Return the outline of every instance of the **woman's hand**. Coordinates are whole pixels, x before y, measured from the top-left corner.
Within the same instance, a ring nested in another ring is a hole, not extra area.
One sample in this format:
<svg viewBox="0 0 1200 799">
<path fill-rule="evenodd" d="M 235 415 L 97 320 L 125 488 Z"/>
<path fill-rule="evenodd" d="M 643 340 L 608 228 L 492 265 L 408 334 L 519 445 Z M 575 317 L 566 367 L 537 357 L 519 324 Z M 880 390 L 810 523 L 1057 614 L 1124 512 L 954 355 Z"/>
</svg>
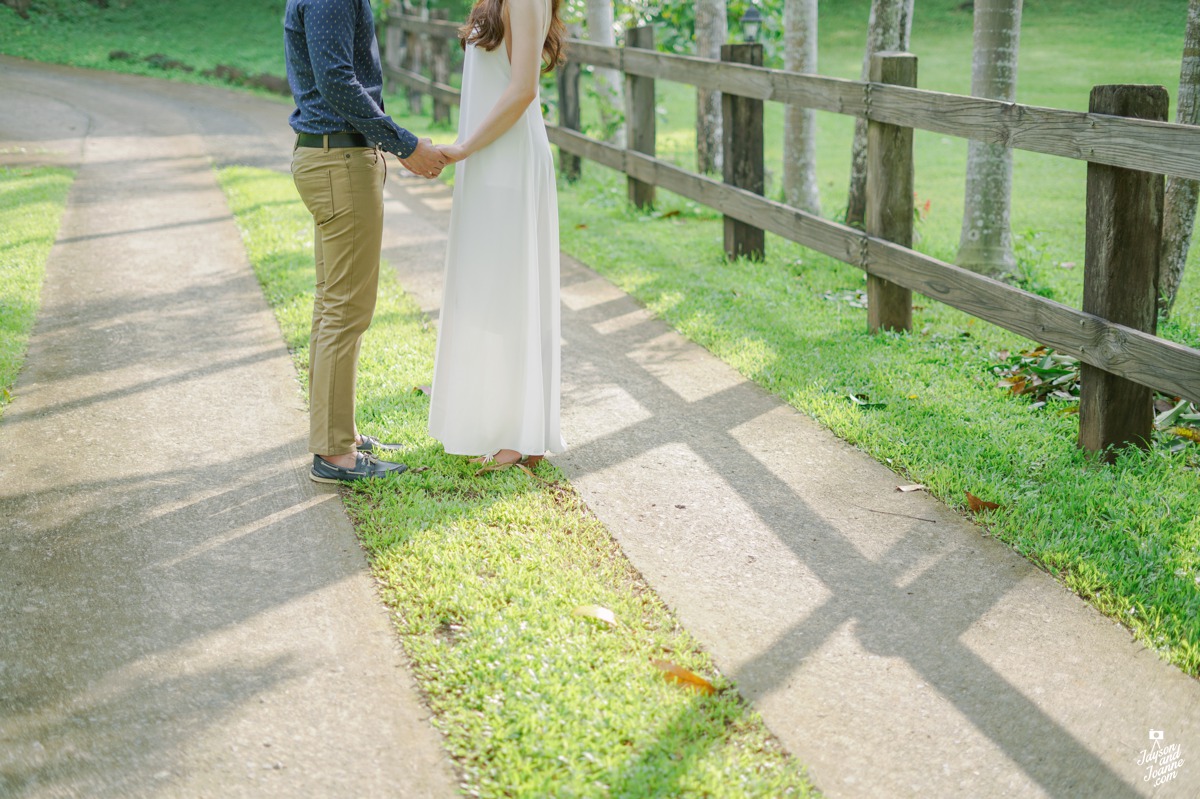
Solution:
<svg viewBox="0 0 1200 799">
<path fill-rule="evenodd" d="M 447 164 L 457 162 L 463 160 L 468 155 L 462 145 L 457 143 L 451 144 L 436 145 Z"/>
</svg>

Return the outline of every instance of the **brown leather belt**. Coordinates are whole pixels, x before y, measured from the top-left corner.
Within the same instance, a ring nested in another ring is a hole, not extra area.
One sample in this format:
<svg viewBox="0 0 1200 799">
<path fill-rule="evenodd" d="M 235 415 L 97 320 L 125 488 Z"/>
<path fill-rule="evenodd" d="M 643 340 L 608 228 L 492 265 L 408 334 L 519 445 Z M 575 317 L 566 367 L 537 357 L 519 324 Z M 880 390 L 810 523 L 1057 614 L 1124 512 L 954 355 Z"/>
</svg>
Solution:
<svg viewBox="0 0 1200 799">
<path fill-rule="evenodd" d="M 328 134 L 319 134 L 297 133 L 297 147 L 306 147 L 323 148 L 327 146 L 331 148 L 362 147 L 368 147 L 372 146 L 362 134 L 355 132 L 340 132 Z"/>
</svg>

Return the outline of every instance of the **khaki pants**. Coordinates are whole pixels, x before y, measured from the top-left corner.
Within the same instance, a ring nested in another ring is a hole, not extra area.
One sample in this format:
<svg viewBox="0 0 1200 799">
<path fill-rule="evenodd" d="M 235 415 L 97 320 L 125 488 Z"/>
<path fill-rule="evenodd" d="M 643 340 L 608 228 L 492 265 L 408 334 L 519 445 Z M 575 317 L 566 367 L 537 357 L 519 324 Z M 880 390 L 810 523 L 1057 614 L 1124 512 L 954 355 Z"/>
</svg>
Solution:
<svg viewBox="0 0 1200 799">
<path fill-rule="evenodd" d="M 310 426 L 309 451 L 319 455 L 339 455 L 355 451 L 355 385 L 361 337 L 370 324 L 375 309 L 382 238 L 383 208 L 382 193 L 386 171 L 383 152 L 372 148 L 297 148 L 293 152 L 292 172 L 297 191 L 315 221 L 314 250 L 316 283 L 309 356 Z"/>
</svg>

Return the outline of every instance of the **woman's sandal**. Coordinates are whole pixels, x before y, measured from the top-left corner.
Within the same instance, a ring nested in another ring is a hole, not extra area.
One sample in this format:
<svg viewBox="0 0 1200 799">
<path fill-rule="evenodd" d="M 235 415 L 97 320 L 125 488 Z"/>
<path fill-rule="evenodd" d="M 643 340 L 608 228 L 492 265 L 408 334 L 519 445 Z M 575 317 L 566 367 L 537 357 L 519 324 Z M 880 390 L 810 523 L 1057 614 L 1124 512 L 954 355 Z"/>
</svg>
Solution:
<svg viewBox="0 0 1200 799">
<path fill-rule="evenodd" d="M 525 455 L 513 450 L 500 450 L 496 453 L 469 459 L 470 463 L 482 464 L 482 468 L 476 472 L 476 477 L 489 472 L 501 471 L 515 466 L 525 472 L 532 477 L 536 477 L 531 469 L 535 467 L 546 457 L 542 455 Z"/>
</svg>

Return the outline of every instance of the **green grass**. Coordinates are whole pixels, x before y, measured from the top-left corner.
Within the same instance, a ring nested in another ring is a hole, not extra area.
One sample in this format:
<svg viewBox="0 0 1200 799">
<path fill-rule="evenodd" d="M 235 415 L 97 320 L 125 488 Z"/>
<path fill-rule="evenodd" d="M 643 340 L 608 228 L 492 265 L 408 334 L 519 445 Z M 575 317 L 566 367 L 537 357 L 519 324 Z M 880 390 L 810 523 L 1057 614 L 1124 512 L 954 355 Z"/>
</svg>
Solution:
<svg viewBox="0 0 1200 799">
<path fill-rule="evenodd" d="M 465 459 L 449 456 L 426 433 L 427 399 L 411 387 L 430 382 L 435 336 L 426 319 L 385 267 L 375 320 L 364 340 L 359 376 L 359 414 L 363 429 L 410 445 L 404 460 L 415 470 L 402 478 L 402 491 L 390 482 L 360 487 L 344 495 L 418 678 L 471 796 L 782 797 L 812 794 L 800 768 L 782 752 L 763 724 L 644 583 L 556 469 L 543 462 L 537 481 L 514 469 L 478 477 Z M 249 256 L 303 375 L 311 297 L 311 223 L 287 176 L 245 168 L 222 169 L 219 178 L 242 230 Z M 706 696 L 664 680 L 649 659 L 666 658 L 713 679 L 718 693 Z M 611 608 L 621 625 L 613 629 L 572 612 L 584 604 Z"/>
<path fill-rule="evenodd" d="M 34 0 L 29 21 L 22 20 L 13 9 L 0 5 L 0 53 L 39 61 L 149 75 L 202 83 L 223 83 L 219 80 L 201 77 L 199 73 L 222 64 L 236 67 L 251 75 L 265 72 L 280 77 L 285 74 L 281 22 L 286 0 L 238 0 L 234 2 L 203 2 L 196 0 L 111 0 L 106 10 L 82 0 Z M 176 70 L 166 72 L 139 59 L 159 53 L 195 68 L 192 73 Z M 125 51 L 139 60 L 115 61 L 108 57 L 113 51 Z"/>
<path fill-rule="evenodd" d="M 22 366 L 38 309 L 46 261 L 56 236 L 73 175 L 70 170 L 58 168 L 11 168 L 0 166 L 0 415 L 10 399 L 10 391 Z"/>
</svg>

